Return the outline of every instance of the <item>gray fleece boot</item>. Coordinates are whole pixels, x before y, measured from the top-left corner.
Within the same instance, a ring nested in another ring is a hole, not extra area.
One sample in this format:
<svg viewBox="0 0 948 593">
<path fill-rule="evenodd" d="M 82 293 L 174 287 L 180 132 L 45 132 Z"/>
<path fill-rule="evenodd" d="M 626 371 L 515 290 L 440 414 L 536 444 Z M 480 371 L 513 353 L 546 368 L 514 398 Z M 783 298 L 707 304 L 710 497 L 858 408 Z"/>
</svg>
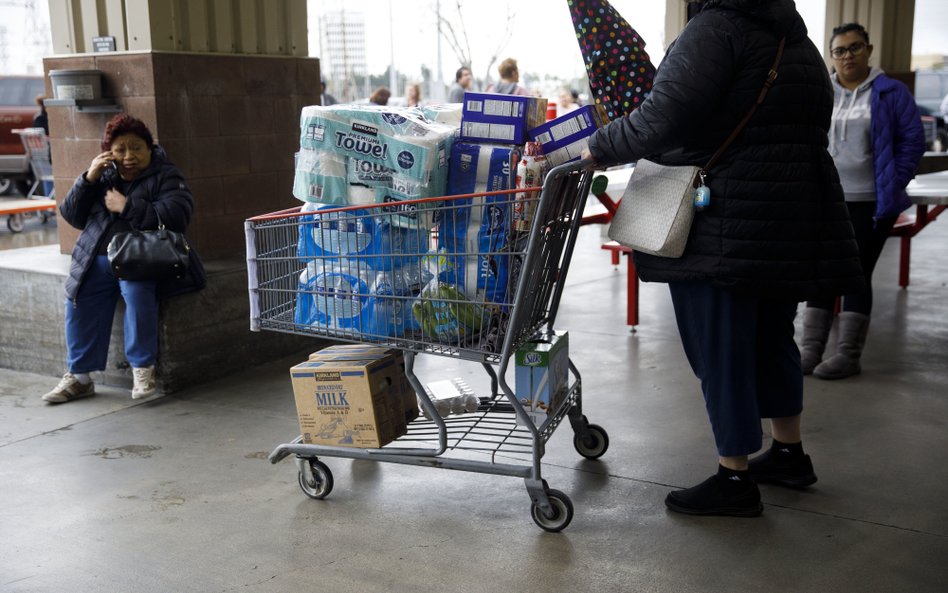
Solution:
<svg viewBox="0 0 948 593">
<path fill-rule="evenodd" d="M 837 352 L 830 358 L 820 364 L 814 369 L 813 375 L 821 379 L 842 379 L 861 373 L 860 359 L 868 332 L 870 317 L 860 313 L 843 311 L 839 315 Z"/>
<path fill-rule="evenodd" d="M 804 309 L 803 326 L 803 340 L 801 350 L 801 364 L 804 375 L 809 375 L 813 373 L 815 367 L 821 362 L 833 321 L 832 311 L 808 306 Z"/>
</svg>

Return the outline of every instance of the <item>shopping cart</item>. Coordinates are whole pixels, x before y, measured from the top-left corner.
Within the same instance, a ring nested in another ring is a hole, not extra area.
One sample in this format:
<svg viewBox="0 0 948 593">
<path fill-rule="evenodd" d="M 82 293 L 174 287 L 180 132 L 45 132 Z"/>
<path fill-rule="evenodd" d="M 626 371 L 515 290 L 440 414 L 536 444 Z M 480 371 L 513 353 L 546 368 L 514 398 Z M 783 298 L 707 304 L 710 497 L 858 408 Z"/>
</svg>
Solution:
<svg viewBox="0 0 948 593">
<path fill-rule="evenodd" d="M 382 448 L 370 449 L 304 444 L 301 437 L 275 448 L 269 458 L 273 464 L 290 455 L 296 455 L 301 489 L 311 498 L 322 499 L 333 489 L 332 473 L 319 456 L 359 459 L 522 477 L 531 500 L 532 519 L 545 531 L 560 531 L 570 523 L 574 511 L 568 495 L 550 488 L 540 472 L 545 445 L 565 417 L 574 431 L 573 445 L 582 456 L 594 460 L 605 453 L 609 443 L 606 431 L 583 416 L 581 375 L 570 360 L 567 392 L 544 420 L 536 424 L 505 379 L 508 366 L 518 348 L 537 334 L 551 334 L 592 178 L 584 163 L 557 166 L 547 175 L 542 189 L 491 192 L 307 212 L 298 208 L 252 218 L 245 222 L 252 331 L 276 331 L 348 342 L 384 345 L 404 351 L 406 377 L 417 395 L 424 415 L 409 423 L 407 434 Z M 415 355 L 426 353 L 479 363 L 490 377 L 491 393 L 478 399 L 476 410 L 443 418 L 414 371 Z M 485 232 L 476 241 L 451 239 L 478 215 Z M 368 314 L 352 315 L 353 303 L 367 303 Z M 473 301 L 465 296 L 477 285 Z"/>
<path fill-rule="evenodd" d="M 53 176 L 51 162 L 49 141 L 43 128 L 25 128 L 11 130 L 20 136 L 24 149 L 26 158 L 30 165 L 34 180 L 24 199 L 6 200 L 0 202 L 0 215 L 8 215 L 7 225 L 10 230 L 15 233 L 21 232 L 24 228 L 24 217 L 38 215 L 45 224 L 50 217 L 55 215 L 56 206 L 52 189 Z M 50 188 L 46 196 L 36 193 L 41 184 L 45 188 Z"/>
<path fill-rule="evenodd" d="M 26 195 L 26 199 L 31 199 L 35 196 L 53 198 L 54 194 L 52 187 L 53 173 L 51 162 L 51 151 L 48 137 L 43 128 L 23 128 L 12 131 L 19 135 L 32 171 L 34 180 Z M 37 190 L 42 186 L 43 194 L 37 194 Z"/>
</svg>

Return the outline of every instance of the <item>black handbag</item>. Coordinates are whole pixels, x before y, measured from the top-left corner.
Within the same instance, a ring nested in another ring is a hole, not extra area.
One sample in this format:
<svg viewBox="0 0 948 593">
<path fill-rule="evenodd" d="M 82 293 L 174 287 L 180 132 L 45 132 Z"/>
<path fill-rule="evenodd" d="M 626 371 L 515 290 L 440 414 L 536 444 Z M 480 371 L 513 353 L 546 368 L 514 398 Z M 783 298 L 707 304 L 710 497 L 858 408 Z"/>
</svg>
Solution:
<svg viewBox="0 0 948 593">
<path fill-rule="evenodd" d="M 158 230 L 134 230 L 118 233 L 112 238 L 107 248 L 107 254 L 113 276 L 122 280 L 137 281 L 156 281 L 184 277 L 188 270 L 190 247 L 184 234 L 166 229 L 158 216 Z"/>
</svg>

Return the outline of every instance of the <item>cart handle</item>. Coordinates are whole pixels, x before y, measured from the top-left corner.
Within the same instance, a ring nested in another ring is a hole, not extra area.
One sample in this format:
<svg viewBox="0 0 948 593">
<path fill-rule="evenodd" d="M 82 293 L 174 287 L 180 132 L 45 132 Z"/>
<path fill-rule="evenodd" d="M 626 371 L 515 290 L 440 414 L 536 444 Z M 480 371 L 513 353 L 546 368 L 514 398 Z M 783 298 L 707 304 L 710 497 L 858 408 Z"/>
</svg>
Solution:
<svg viewBox="0 0 948 593">
<path fill-rule="evenodd" d="M 399 201 L 394 203 L 387 203 L 341 206 L 337 208 L 322 209 L 317 212 L 321 214 L 359 210 L 379 209 L 396 205 L 400 207 L 408 205 L 423 204 L 474 198 L 525 193 L 535 193 L 541 191 L 542 186 L 526 188 L 519 188 L 446 196 L 423 198 Z M 260 215 L 247 219 L 248 222 L 259 222 L 290 217 L 310 215 L 315 212 L 300 212 L 301 205 L 286 210 Z"/>
</svg>

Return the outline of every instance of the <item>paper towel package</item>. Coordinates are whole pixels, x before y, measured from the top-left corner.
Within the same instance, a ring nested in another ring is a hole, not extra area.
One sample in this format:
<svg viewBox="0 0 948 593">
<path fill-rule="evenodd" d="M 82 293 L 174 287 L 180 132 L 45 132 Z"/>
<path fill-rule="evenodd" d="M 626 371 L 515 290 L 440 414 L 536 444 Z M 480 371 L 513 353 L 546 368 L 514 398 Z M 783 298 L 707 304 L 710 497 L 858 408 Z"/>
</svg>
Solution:
<svg viewBox="0 0 948 593">
<path fill-rule="evenodd" d="M 427 120 L 420 110 L 364 105 L 304 106 L 301 116 L 300 148 L 327 152 L 370 162 L 427 183 L 438 169 L 447 167 L 448 155 L 456 127 Z"/>
<path fill-rule="evenodd" d="M 438 104 L 423 106 L 421 109 L 426 118 L 432 121 L 451 125 L 456 128 L 459 127 L 462 120 L 463 103 L 446 103 L 444 104 Z"/>
<path fill-rule="evenodd" d="M 464 97 L 461 127 L 461 138 L 466 141 L 477 141 L 516 144 L 522 144 L 527 138 L 528 131 L 542 124 L 546 118 L 547 99 L 541 98 L 489 93 L 475 93 L 467 92 Z"/>
<path fill-rule="evenodd" d="M 371 105 L 336 105 L 328 107 L 314 106 L 304 108 L 301 117 L 301 148 L 297 156 L 293 190 L 294 196 L 303 201 L 342 205 L 361 205 L 392 203 L 381 212 L 396 215 L 389 218 L 393 223 L 416 227 L 431 227 L 433 223 L 432 204 L 425 206 L 410 205 L 400 206 L 398 202 L 446 195 L 450 149 L 458 130 L 457 124 L 443 124 L 428 119 L 423 110 L 415 108 L 393 108 Z M 460 105 L 442 109 L 432 108 L 431 114 L 458 112 Z"/>
<path fill-rule="evenodd" d="M 303 201 L 330 204 L 345 205 L 349 204 L 348 195 L 347 167 L 344 158 L 326 151 L 302 149 L 295 156 L 295 166 L 293 190 L 294 196 Z"/>
<path fill-rule="evenodd" d="M 555 166 L 568 162 L 579 159 L 582 151 L 588 144 L 588 137 L 606 124 L 608 120 L 602 107 L 598 105 L 586 105 L 573 111 L 530 130 L 529 133 L 530 139 L 541 143 L 544 154 L 551 165 Z"/>
</svg>

